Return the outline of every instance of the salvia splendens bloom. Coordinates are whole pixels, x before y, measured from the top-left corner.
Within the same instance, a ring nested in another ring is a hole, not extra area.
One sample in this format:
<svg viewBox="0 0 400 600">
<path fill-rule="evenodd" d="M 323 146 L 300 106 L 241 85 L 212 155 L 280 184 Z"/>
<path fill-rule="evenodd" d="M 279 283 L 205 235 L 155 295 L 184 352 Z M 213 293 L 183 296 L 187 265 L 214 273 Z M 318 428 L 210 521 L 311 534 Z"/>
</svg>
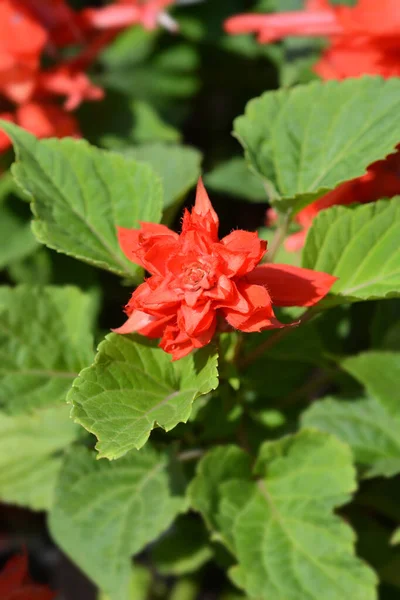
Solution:
<svg viewBox="0 0 400 600">
<path fill-rule="evenodd" d="M 299 251 L 304 245 L 307 233 L 314 219 L 320 211 L 335 205 L 348 205 L 354 203 L 368 203 L 383 198 L 391 198 L 400 194 L 400 148 L 385 159 L 374 163 L 369 167 L 366 174 L 358 178 L 345 182 L 332 191 L 307 206 L 296 214 L 295 220 L 301 228 L 301 230 L 287 237 L 284 245 L 289 252 Z M 275 210 L 270 208 L 267 212 L 267 225 L 274 224 L 277 218 Z"/>
<path fill-rule="evenodd" d="M 270 43 L 288 36 L 327 36 L 331 43 L 313 69 L 325 80 L 359 76 L 364 74 L 379 75 L 386 78 L 400 75 L 400 13 L 398 0 L 359 0 L 355 6 L 333 5 L 327 0 L 306 0 L 305 11 L 295 11 L 272 14 L 246 14 L 234 16 L 225 22 L 225 29 L 229 34 L 257 33 L 260 43 Z"/>
<path fill-rule="evenodd" d="M 185 211 L 180 236 L 161 224 L 141 223 L 141 229 L 118 228 L 120 247 L 130 260 L 142 267 L 152 275 L 135 290 L 125 309 L 129 319 L 115 332 L 122 334 L 136 332 L 152 338 L 161 338 L 160 346 L 176 360 L 209 343 L 213 337 L 219 322 L 226 321 L 229 326 L 244 332 L 252 332 L 287 327 L 276 319 L 272 306 L 312 306 L 328 293 L 336 278 L 328 274 L 286 265 L 268 264 L 259 264 L 266 251 L 266 242 L 259 239 L 258 234 L 240 230 L 235 230 L 221 240 L 218 239 L 219 220 L 211 204 L 201 179 L 198 184 L 195 204 L 191 212 Z"/>
<path fill-rule="evenodd" d="M 95 35 L 89 29 L 77 11 L 73 11 L 64 0 L 0 0 L 0 118 L 15 122 L 40 138 L 49 136 L 62 137 L 67 135 L 76 137 L 80 135 L 78 123 L 70 111 L 76 109 L 83 100 L 98 100 L 104 97 L 102 89 L 92 84 L 84 71 L 92 62 L 101 48 Z M 59 50 L 69 45 L 79 45 L 81 52 L 76 58 L 59 62 Z M 7 134 L 0 133 L 0 151 L 6 150 L 11 144 Z M 51 66 L 45 69 L 41 66 L 44 55 Z M 65 97 L 64 107 L 60 106 L 58 97 Z"/>
<path fill-rule="evenodd" d="M 93 8 L 85 9 L 82 14 L 87 24 L 93 27 L 101 30 L 110 29 L 121 29 L 136 24 L 141 24 L 145 29 L 152 30 L 161 25 L 172 31 L 177 31 L 178 27 L 174 20 L 167 14 L 166 9 L 176 3 L 176 0 L 117 0 L 114 4 L 100 8 Z"/>
</svg>

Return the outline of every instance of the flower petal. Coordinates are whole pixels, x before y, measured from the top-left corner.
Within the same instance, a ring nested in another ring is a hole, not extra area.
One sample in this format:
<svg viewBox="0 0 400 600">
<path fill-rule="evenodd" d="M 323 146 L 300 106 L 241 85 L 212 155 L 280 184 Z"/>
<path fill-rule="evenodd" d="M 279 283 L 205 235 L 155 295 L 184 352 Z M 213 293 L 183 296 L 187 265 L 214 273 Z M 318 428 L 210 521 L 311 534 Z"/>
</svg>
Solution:
<svg viewBox="0 0 400 600">
<path fill-rule="evenodd" d="M 265 254 L 267 243 L 259 238 L 257 233 L 240 230 L 236 230 L 221 240 L 222 246 L 218 245 L 216 249 L 221 256 L 225 263 L 226 274 L 229 276 L 241 276 L 253 270 Z"/>
<path fill-rule="evenodd" d="M 331 275 L 325 273 L 288 265 L 263 264 L 255 268 L 254 271 L 246 276 L 246 280 L 251 283 L 264 286 L 268 291 L 271 297 L 273 306 L 312 306 L 327 295 L 337 278 Z"/>
<path fill-rule="evenodd" d="M 179 236 L 164 225 L 149 223 L 141 223 L 141 229 L 129 229 L 121 227 L 117 227 L 118 238 L 120 247 L 127 258 L 139 265 L 151 273 L 161 275 L 165 274 L 166 270 L 166 258 L 178 250 L 178 242 Z"/>
<path fill-rule="evenodd" d="M 228 323 L 235 328 L 245 332 L 258 332 L 262 330 L 284 327 L 285 325 L 280 323 L 275 317 L 272 306 L 271 299 L 265 287 L 248 283 L 244 281 L 240 281 L 237 285 L 239 293 L 244 297 L 248 305 L 248 310 L 246 314 L 240 313 L 229 308 L 221 309 Z"/>
<path fill-rule="evenodd" d="M 151 324 L 158 318 L 138 310 L 134 310 L 122 326 L 112 329 L 113 332 L 121 334 L 127 334 L 137 332 Z"/>
<path fill-rule="evenodd" d="M 195 204 L 192 210 L 191 217 L 192 224 L 208 232 L 214 241 L 218 240 L 219 219 L 211 203 L 208 195 L 201 178 L 198 179 Z"/>
</svg>

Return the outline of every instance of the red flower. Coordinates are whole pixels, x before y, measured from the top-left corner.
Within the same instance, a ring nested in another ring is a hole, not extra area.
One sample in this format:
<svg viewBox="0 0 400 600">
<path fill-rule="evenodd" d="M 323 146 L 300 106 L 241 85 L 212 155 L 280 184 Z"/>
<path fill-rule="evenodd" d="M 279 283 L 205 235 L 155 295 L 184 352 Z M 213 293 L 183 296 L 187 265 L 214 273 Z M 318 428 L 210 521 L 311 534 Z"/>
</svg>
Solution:
<svg viewBox="0 0 400 600">
<path fill-rule="evenodd" d="M 47 41 L 46 31 L 38 24 L 22 4 L 14 0 L 1 0 L 0 5 L 0 92 L 9 99 L 17 103 L 26 101 L 30 96 L 34 88 L 36 73 L 39 67 L 40 55 Z"/>
<path fill-rule="evenodd" d="M 28 561 L 26 551 L 23 554 L 12 557 L 6 564 L 0 575 L 0 594 L 1 600 L 52 600 L 57 595 L 46 586 L 37 584 L 32 582 L 28 574 Z"/>
<path fill-rule="evenodd" d="M 175 0 L 147 0 L 147 2 L 141 2 L 141 0 L 117 0 L 116 4 L 97 9 L 87 9 L 81 12 L 82 17 L 86 25 L 97 29 L 122 29 L 135 24 L 140 24 L 145 28 L 149 30 L 154 30 L 160 24 L 171 30 L 176 31 L 177 27 L 176 23 L 169 17 L 165 11 L 166 8 L 175 3 Z"/>
<path fill-rule="evenodd" d="M 240 15 L 228 19 L 225 23 L 225 30 L 230 34 L 257 32 L 260 43 L 269 43 L 290 35 L 311 36 L 329 36 L 331 44 L 315 67 L 315 71 L 324 79 L 339 79 L 366 74 L 388 77 L 400 75 L 400 45 L 399 41 L 400 25 L 400 16 L 398 0 L 360 0 L 356 6 L 333 6 L 326 0 L 308 0 L 305 11 L 294 11 L 285 13 Z"/>
<path fill-rule="evenodd" d="M 307 233 L 314 219 L 320 211 L 335 205 L 348 205 L 354 203 L 366 203 L 375 201 L 381 198 L 390 198 L 400 194 L 400 146 L 397 152 L 383 160 L 375 162 L 368 168 L 368 172 L 363 176 L 344 183 L 309 205 L 298 213 L 295 218 L 296 222 L 301 226 L 301 230 L 295 234 L 289 235 L 285 242 L 285 246 L 288 251 L 297 251 L 304 246 Z M 271 224 L 275 221 L 277 216 L 274 210 L 270 209 L 267 213 L 267 224 Z"/>
<path fill-rule="evenodd" d="M 67 113 L 59 106 L 55 104 L 43 102 L 29 102 L 16 108 L 15 113 L 0 113 L 0 118 L 14 122 L 39 138 L 58 137 L 56 138 L 69 137 L 80 137 L 80 133 L 78 123 L 74 116 Z M 5 133 L 0 132 L 0 153 L 11 146 L 11 142 Z"/>
<path fill-rule="evenodd" d="M 67 99 L 64 105 L 65 110 L 70 111 L 74 110 L 85 100 L 101 100 L 104 96 L 104 92 L 100 87 L 93 85 L 87 76 L 83 71 L 75 69 L 73 64 L 62 64 L 57 67 L 41 73 L 38 78 L 38 92 L 46 93 L 52 95 L 66 95 Z"/>
<path fill-rule="evenodd" d="M 209 343 L 214 335 L 217 325 L 217 316 L 225 319 L 230 326 L 245 332 L 252 332 L 285 327 L 274 315 L 273 306 L 311 306 L 326 295 L 337 278 L 327 274 L 285 265 L 259 264 L 266 251 L 266 242 L 259 239 L 257 233 L 238 230 L 219 240 L 218 235 L 219 220 L 211 204 L 201 179 L 198 184 L 196 200 L 192 213 L 185 211 L 180 235 L 170 230 L 166 226 L 142 222 L 140 230 L 118 229 L 120 246 L 127 257 L 151 273 L 150 277 L 136 289 L 126 307 L 128 319 L 124 325 L 115 331 L 123 334 L 135 332 L 153 338 L 161 337 L 160 346 L 176 360 Z"/>
</svg>

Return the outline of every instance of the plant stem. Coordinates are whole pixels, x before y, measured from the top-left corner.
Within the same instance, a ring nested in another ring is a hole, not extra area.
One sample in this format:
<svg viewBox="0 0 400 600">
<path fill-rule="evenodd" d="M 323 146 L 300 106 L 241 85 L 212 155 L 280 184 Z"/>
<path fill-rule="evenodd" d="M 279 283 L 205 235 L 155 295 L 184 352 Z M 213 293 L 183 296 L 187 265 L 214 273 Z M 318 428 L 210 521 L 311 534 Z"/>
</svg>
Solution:
<svg viewBox="0 0 400 600">
<path fill-rule="evenodd" d="M 200 449 L 193 449 L 191 450 L 183 451 L 177 455 L 177 459 L 181 462 L 186 462 L 199 459 L 200 458 L 204 455 L 204 450 Z"/>
<path fill-rule="evenodd" d="M 282 218 L 277 229 L 276 228 L 275 234 L 268 248 L 268 251 L 266 257 L 266 262 L 273 262 L 276 255 L 287 234 L 291 218 L 291 211 L 287 211 Z"/>
<path fill-rule="evenodd" d="M 242 370 L 253 362 L 271 348 L 279 341 L 291 333 L 292 327 L 286 327 L 279 330 L 264 342 L 258 346 L 238 363 L 238 367 Z M 300 319 L 299 326 L 307 322 L 314 317 L 314 316 L 318 311 L 318 307 L 309 307 L 303 314 Z"/>
</svg>

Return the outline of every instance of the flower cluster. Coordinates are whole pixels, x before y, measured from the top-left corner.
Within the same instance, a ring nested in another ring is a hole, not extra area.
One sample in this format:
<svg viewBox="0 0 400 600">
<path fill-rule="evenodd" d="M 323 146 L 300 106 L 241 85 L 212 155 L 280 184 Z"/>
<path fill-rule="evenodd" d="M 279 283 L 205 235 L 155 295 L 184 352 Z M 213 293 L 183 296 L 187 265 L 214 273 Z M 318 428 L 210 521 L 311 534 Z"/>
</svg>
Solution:
<svg viewBox="0 0 400 600">
<path fill-rule="evenodd" d="M 0 117 L 18 124 L 40 137 L 57 136 L 79 136 L 79 127 L 75 118 L 70 112 L 79 106 L 83 100 L 97 100 L 103 98 L 103 90 L 92 84 L 84 72 L 96 55 L 90 47 L 89 33 L 78 13 L 72 10 L 64 0 L 2 0 L 0 4 Z M 63 61 L 59 58 L 68 46 L 81 47 L 81 53 L 75 58 Z M 8 137 L 4 134 L 0 135 L 0 150 L 5 150 L 10 144 Z M 44 57 L 50 66 L 43 69 L 42 64 Z M 64 98 L 64 106 L 60 105 L 59 98 Z"/>
<path fill-rule="evenodd" d="M 355 6 L 333 5 L 327 0 L 307 0 L 305 10 L 274 14 L 251 14 L 232 17 L 225 22 L 225 28 L 228 33 L 233 34 L 256 32 L 261 43 L 269 43 L 290 36 L 327 36 L 331 42 L 314 69 L 323 79 L 341 79 L 366 74 L 387 77 L 400 75 L 400 44 L 399 40 L 400 24 L 399 4 L 397 0 L 359 0 Z"/>
<path fill-rule="evenodd" d="M 78 11 L 73 10 L 65 0 L 0 0 L 0 118 L 15 122 L 40 138 L 47 137 L 80 136 L 78 123 L 72 112 L 85 100 L 101 100 L 104 94 L 102 89 L 92 84 L 85 72 L 105 45 L 110 43 L 121 30 L 135 23 L 152 30 L 160 24 L 175 31 L 178 27 L 165 10 L 176 0 L 116 0 L 114 4 L 99 8 L 89 8 Z M 10 140 L 4 133 L 0 133 L 0 152 L 10 147 Z M 74 57 L 63 60 L 65 49 L 74 51 L 78 47 L 78 52 Z M 64 97 L 63 106 L 58 100 Z M 44 59 L 48 66 L 43 68 Z"/>
<path fill-rule="evenodd" d="M 210 342 L 220 322 L 244 332 L 255 332 L 286 327 L 275 318 L 273 306 L 312 306 L 326 295 L 337 278 L 327 274 L 285 265 L 259 264 L 266 251 L 266 242 L 259 239 L 258 234 L 237 229 L 221 240 L 218 239 L 219 220 L 211 204 L 201 179 L 198 184 L 196 199 L 192 212 L 185 211 L 180 236 L 163 225 L 142 222 L 140 230 L 119 228 L 118 234 L 121 248 L 128 258 L 148 271 L 152 275 L 135 290 L 125 309 L 129 319 L 115 332 L 123 334 L 135 332 L 153 338 L 161 338 L 160 346 L 176 360 Z"/>
<path fill-rule="evenodd" d="M 2 600 L 52 600 L 57 595 L 47 587 L 43 585 L 35 584 L 30 578 L 28 572 L 28 559 L 25 551 L 23 554 L 12 557 L 7 563 L 0 574 L 0 596 Z"/>
</svg>

